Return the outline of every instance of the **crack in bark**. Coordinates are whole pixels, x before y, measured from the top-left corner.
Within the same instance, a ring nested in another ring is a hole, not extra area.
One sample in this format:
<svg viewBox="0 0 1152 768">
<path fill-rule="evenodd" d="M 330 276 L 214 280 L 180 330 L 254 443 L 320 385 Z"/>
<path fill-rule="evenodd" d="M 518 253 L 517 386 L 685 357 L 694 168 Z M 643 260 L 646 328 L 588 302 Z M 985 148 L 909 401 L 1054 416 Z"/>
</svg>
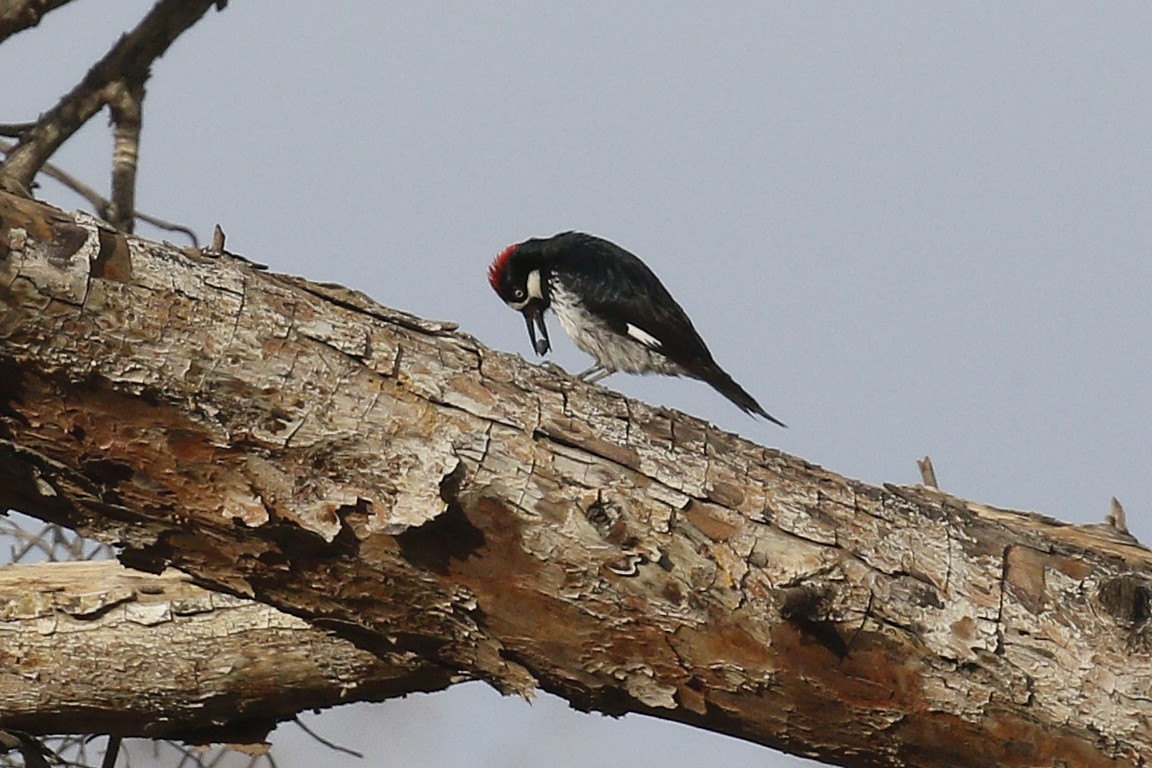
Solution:
<svg viewBox="0 0 1152 768">
<path fill-rule="evenodd" d="M 222 286 L 212 286 L 217 290 L 224 293 L 231 293 L 237 297 L 237 303 L 232 327 L 227 339 L 213 358 L 212 365 L 202 373 L 198 387 L 202 389 L 207 381 L 216 374 L 222 361 L 235 341 L 247 299 L 247 291 L 238 292 L 230 290 Z M 243 285 L 247 286 L 247 279 L 242 277 Z"/>
<path fill-rule="evenodd" d="M 1002 550 L 998 585 L 999 589 L 997 614 L 995 618 L 996 636 L 996 645 L 993 651 L 998 655 L 1004 655 L 1005 644 L 1004 635 L 1005 630 L 1004 623 L 1004 608 L 1009 567 L 1009 555 L 1013 545 L 1006 545 Z"/>
</svg>

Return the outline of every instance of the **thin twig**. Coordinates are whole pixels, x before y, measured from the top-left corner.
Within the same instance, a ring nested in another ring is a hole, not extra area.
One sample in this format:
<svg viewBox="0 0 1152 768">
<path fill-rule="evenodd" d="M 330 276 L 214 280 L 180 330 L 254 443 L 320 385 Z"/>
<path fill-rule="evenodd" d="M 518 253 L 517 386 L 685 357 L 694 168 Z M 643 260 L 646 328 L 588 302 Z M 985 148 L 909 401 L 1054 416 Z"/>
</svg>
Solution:
<svg viewBox="0 0 1152 768">
<path fill-rule="evenodd" d="M 6 730 L 0 730 L 0 753 L 15 749 L 20 752 L 24 760 L 25 768 L 48 768 L 48 763 L 45 757 L 46 749 L 38 739 L 30 734 L 18 731 Z"/>
<path fill-rule="evenodd" d="M 101 768 L 114 768 L 115 764 L 117 760 L 122 740 L 120 736 L 116 735 L 109 735 L 101 765 Z"/>
<path fill-rule="evenodd" d="M 44 545 L 44 540 L 55 526 L 50 524 L 44 527 L 36 534 L 30 536 L 24 540 L 23 545 L 19 550 L 13 549 L 12 556 L 12 562 L 20 562 L 33 550 L 38 548 L 51 557 L 53 547 L 50 545 Z"/>
<path fill-rule="evenodd" d="M 51 163 L 46 163 L 40 171 L 60 183 L 85 199 L 96 214 L 107 221 L 111 203 L 93 188 Z M 140 211 L 134 211 L 135 218 L 157 228 L 182 234 L 189 238 L 194 248 L 199 248 L 199 240 L 195 232 L 188 227 L 165 220 Z M 6 153 L 15 147 L 15 144 L 0 139 L 0 152 Z"/>
<path fill-rule="evenodd" d="M 92 67 L 82 80 L 51 109 L 42 115 L 34 127 L 21 136 L 19 143 L 0 167 L 0 188 L 29 198 L 33 179 L 55 151 L 106 104 L 110 95 L 108 88 L 118 82 L 136 83 L 146 81 L 152 63 L 165 52 L 178 36 L 195 23 L 215 4 L 215 0 L 160 0 L 131 32 L 120 37 L 106 55 Z"/>
<path fill-rule="evenodd" d="M 135 217 L 135 192 L 144 91 L 144 79 L 127 82 L 122 81 L 113 89 L 114 93 L 108 99 L 114 127 L 114 144 L 111 189 L 111 204 L 107 219 L 116 229 L 126 232 L 133 232 Z"/>
<path fill-rule="evenodd" d="M 294 716 L 293 721 L 308 735 L 321 744 L 333 750 L 353 756 L 357 758 L 363 759 L 364 755 L 359 752 L 332 742 L 321 736 L 306 726 L 299 718 L 299 716 Z"/>
<path fill-rule="evenodd" d="M 71 1 L 72 0 L 9 0 L 5 2 L 0 2 L 0 42 L 14 34 L 30 27 L 36 26 L 45 14 Z"/>
<path fill-rule="evenodd" d="M 196 766 L 203 766 L 202 756 L 203 752 L 195 752 L 189 748 L 174 742 L 168 742 L 170 746 L 181 754 L 181 759 L 175 768 L 182 768 L 190 762 Z"/>
<path fill-rule="evenodd" d="M 15 138 L 20 138 L 28 131 L 35 127 L 35 123 L 4 123 L 0 125 L 0 135 Z"/>
<path fill-rule="evenodd" d="M 206 762 L 201 757 L 200 765 L 204 768 L 215 768 L 223 761 L 230 751 L 227 747 L 222 747 L 217 749 L 216 753 L 212 756 L 210 761 Z"/>
</svg>

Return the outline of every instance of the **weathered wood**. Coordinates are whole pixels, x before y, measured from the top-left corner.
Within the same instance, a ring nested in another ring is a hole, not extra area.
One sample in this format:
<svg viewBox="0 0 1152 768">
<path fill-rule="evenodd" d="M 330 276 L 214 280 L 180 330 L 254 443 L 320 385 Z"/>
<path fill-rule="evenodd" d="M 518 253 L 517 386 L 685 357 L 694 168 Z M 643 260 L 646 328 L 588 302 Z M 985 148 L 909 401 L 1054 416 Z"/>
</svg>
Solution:
<svg viewBox="0 0 1152 768">
<path fill-rule="evenodd" d="M 467 678 L 523 694 L 541 686 L 588 710 L 646 712 L 849 766 L 1131 766 L 1150 755 L 1152 556 L 1121 535 L 968 502 L 924 487 L 872 487 L 724 433 L 683 414 L 655 409 L 486 348 L 453 328 L 386 309 L 351 291 L 261 272 L 230 256 L 181 251 L 104 230 L 96 222 L 4 197 L 0 207 L 0 502 L 121 545 L 127 564 L 157 570 L 171 564 L 218 588 L 250 596 L 344 634 L 378 653 L 401 650 Z"/>
<path fill-rule="evenodd" d="M 152 575 L 126 569 L 114 561 L 14 565 L 0 570 L 0 719 L 6 729 L 37 733 L 68 733 L 80 727 L 93 732 L 240 742 L 260 739 L 282 719 L 291 717 L 303 708 L 385 698 L 413 690 L 442 688 L 449 683 L 444 671 L 408 657 L 380 658 L 301 620 L 259 602 L 212 592 L 193 585 L 189 576 L 173 571 Z"/>
<path fill-rule="evenodd" d="M 0 0 L 0 42 L 25 29 L 38 25 L 44 16 L 51 11 L 70 2 L 72 0 Z"/>
</svg>

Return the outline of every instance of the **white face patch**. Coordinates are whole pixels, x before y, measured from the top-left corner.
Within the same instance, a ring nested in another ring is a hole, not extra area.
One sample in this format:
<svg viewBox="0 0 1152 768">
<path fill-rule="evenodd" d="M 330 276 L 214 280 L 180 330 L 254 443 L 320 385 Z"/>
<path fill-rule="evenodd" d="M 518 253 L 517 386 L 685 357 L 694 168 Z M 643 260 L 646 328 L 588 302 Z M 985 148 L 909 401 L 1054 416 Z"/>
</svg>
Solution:
<svg viewBox="0 0 1152 768">
<path fill-rule="evenodd" d="M 630 323 L 626 325 L 626 334 L 650 349 L 659 350 L 662 346 L 661 342 L 656 338 L 642 329 Z"/>
<path fill-rule="evenodd" d="M 527 290 L 529 298 L 543 299 L 540 270 L 537 269 L 530 272 L 527 277 Z"/>
</svg>

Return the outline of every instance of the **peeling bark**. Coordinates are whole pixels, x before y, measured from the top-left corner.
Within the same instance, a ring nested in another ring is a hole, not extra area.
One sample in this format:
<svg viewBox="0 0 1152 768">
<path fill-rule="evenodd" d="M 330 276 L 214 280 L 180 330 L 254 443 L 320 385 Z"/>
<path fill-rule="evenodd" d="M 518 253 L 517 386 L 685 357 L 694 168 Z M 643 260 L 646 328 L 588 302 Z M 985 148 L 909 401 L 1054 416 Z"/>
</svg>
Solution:
<svg viewBox="0 0 1152 768">
<path fill-rule="evenodd" d="M 1152 750 L 1151 558 L 1147 549 L 1113 532 L 973 503 L 924 487 L 873 487 L 734 437 L 688 416 L 647 406 L 486 348 L 448 324 L 431 322 L 379 306 L 356 292 L 255 270 L 229 255 L 184 251 L 105 230 L 95 221 L 6 196 L 0 198 L 0 503 L 117 544 L 125 564 L 144 569 L 179 568 L 215 589 L 253 597 L 353 640 L 376 654 L 409 654 L 460 679 L 484 679 L 505 692 L 553 691 L 582 709 L 652 714 L 848 766 L 1143 766 Z"/>
<path fill-rule="evenodd" d="M 448 686 L 447 674 L 410 656 L 379 657 L 265 604 L 196 587 L 188 576 L 171 570 L 157 576 L 128 570 L 113 561 L 10 566 L 0 570 L 0 714 L 5 729 L 34 733 L 66 733 L 80 726 L 93 732 L 234 742 L 260 741 L 281 719 L 289 718 L 302 709 L 350 701 L 381 700 L 414 690 L 431 690 Z"/>
</svg>

